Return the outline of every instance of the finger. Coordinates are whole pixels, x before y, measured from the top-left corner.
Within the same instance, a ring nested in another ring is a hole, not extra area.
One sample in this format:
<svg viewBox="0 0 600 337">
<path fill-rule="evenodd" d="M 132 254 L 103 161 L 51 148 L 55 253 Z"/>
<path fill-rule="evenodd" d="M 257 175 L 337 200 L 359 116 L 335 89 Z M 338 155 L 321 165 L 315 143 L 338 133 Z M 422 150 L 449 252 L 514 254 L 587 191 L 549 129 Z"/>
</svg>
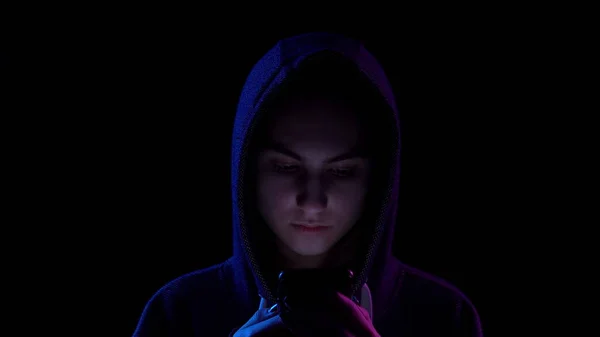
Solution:
<svg viewBox="0 0 600 337">
<path fill-rule="evenodd" d="M 259 309 L 259 310 L 262 309 L 268 309 L 268 305 L 266 299 L 261 296 L 260 298 Z"/>
<path fill-rule="evenodd" d="M 265 314 L 267 314 L 266 304 L 266 300 L 265 299 L 261 297 L 259 304 L 259 308 L 258 309 L 250 318 L 240 329 L 243 329 L 254 325 L 264 320 L 265 320 Z"/>
<path fill-rule="evenodd" d="M 366 310 L 346 296 L 340 293 L 336 293 L 334 302 L 335 308 L 346 315 L 353 316 L 362 320 L 371 320 Z"/>
<path fill-rule="evenodd" d="M 324 306 L 310 310 L 304 310 L 301 312 L 292 312 L 293 319 L 289 319 L 295 324 L 291 324 L 295 327 L 300 323 L 300 328 L 306 328 L 302 322 L 310 323 L 305 325 L 312 325 L 317 326 L 321 329 L 325 328 L 340 329 L 347 330 L 359 335 L 367 334 L 373 330 L 371 321 L 366 311 L 346 296 L 339 293 L 324 298 Z"/>
<path fill-rule="evenodd" d="M 359 330 L 365 331 L 369 331 L 372 325 L 371 320 L 366 310 L 346 296 L 340 293 L 336 294 L 335 309 L 345 321 L 354 323 L 353 326 Z"/>
<path fill-rule="evenodd" d="M 276 312 L 270 312 L 268 308 L 268 301 L 261 297 L 258 310 L 254 314 L 238 331 L 243 336 L 251 336 L 255 337 L 264 336 L 272 336 L 276 337 L 289 336 L 289 331 L 285 326 Z"/>
<path fill-rule="evenodd" d="M 252 325 L 263 321 L 268 319 L 277 314 L 277 312 L 270 310 L 268 300 L 262 297 L 260 298 L 259 307 L 257 311 L 256 311 L 254 316 L 253 316 L 249 322 Z"/>
</svg>

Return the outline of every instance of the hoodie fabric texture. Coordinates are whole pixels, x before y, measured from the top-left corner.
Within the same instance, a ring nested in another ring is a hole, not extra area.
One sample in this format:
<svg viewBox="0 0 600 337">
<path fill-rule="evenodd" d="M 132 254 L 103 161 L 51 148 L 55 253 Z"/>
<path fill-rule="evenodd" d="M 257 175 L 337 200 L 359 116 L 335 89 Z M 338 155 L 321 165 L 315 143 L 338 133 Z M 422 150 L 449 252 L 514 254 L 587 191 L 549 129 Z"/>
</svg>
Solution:
<svg viewBox="0 0 600 337">
<path fill-rule="evenodd" d="M 147 303 L 134 333 L 135 337 L 166 336 L 228 336 L 247 321 L 258 308 L 261 296 L 271 303 L 276 302 L 274 285 L 267 280 L 267 274 L 253 243 L 245 210 L 245 177 L 249 140 L 261 105 L 304 59 L 322 51 L 334 52 L 353 62 L 377 89 L 389 107 L 390 119 L 393 123 L 395 145 L 391 147 L 391 163 L 388 178 L 376 216 L 371 219 L 373 226 L 362 249 L 365 253 L 357 263 L 352 289 L 363 307 L 368 305 L 374 327 L 381 336 L 471 336 L 482 336 L 479 318 L 474 306 L 458 289 L 439 279 L 402 263 L 391 253 L 398 200 L 400 165 L 400 133 L 398 113 L 393 93 L 385 73 L 372 54 L 368 52 L 360 42 L 340 35 L 328 33 L 309 33 L 282 40 L 264 55 L 253 68 L 246 81 L 238 105 L 233 132 L 231 174 L 233 209 L 233 256 L 220 264 L 184 275 L 166 284 Z"/>
</svg>

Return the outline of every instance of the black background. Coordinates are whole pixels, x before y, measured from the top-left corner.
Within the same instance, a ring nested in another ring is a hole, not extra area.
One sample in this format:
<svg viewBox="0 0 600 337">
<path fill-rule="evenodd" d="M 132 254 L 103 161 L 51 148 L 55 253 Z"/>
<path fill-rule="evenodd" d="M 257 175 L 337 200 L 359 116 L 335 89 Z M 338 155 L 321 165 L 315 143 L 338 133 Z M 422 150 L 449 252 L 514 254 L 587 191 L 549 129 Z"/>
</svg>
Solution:
<svg viewBox="0 0 600 337">
<path fill-rule="evenodd" d="M 27 54 L 17 47 L 2 56 L 4 70 L 15 76 L 14 88 L 32 87 L 39 94 L 35 103 L 49 107 L 34 119 L 22 114 L 25 124 L 39 130 L 45 141 L 35 143 L 36 163 L 47 168 L 38 178 L 50 187 L 41 195 L 58 203 L 46 214 L 68 225 L 64 232 L 75 249 L 60 254 L 73 260 L 81 281 L 95 285 L 83 290 L 81 302 L 112 306 L 102 325 L 120 324 L 118 335 L 131 335 L 147 301 L 162 285 L 180 275 L 221 262 L 231 255 L 230 142 L 234 113 L 244 81 L 254 63 L 282 37 L 315 30 L 330 30 L 361 39 L 386 70 L 399 104 L 402 132 L 402 164 L 401 191 L 395 253 L 402 261 L 443 278 L 460 288 L 478 308 L 486 335 L 493 335 L 503 326 L 501 309 L 506 305 L 506 282 L 520 258 L 513 252 L 519 240 L 514 229 L 526 228 L 533 215 L 533 192 L 540 193 L 530 164 L 542 150 L 534 132 L 538 112 L 533 106 L 534 82 L 539 81 L 539 60 L 529 51 L 535 47 L 537 30 L 513 31 L 517 19 L 496 14 L 472 15 L 458 8 L 448 12 L 440 9 L 390 17 L 373 16 L 368 20 L 346 19 L 342 24 L 332 20 L 284 22 L 262 26 L 262 18 L 225 18 L 206 11 L 201 17 L 179 10 L 153 8 L 147 11 L 129 10 L 121 14 L 94 16 L 90 23 L 85 15 L 54 30 L 40 31 Z"/>
</svg>

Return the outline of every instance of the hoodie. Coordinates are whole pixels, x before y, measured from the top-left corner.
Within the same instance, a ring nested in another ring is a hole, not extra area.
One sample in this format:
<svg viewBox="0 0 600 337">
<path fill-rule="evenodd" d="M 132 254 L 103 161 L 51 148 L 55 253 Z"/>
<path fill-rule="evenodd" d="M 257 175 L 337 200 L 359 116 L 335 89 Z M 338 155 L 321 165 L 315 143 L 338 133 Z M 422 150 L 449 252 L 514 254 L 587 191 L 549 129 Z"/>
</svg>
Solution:
<svg viewBox="0 0 600 337">
<path fill-rule="evenodd" d="M 359 41 L 334 33 L 308 33 L 281 40 L 256 63 L 246 80 L 237 107 L 232 140 L 231 164 L 233 243 L 233 256 L 219 264 L 184 275 L 168 283 L 155 293 L 146 305 L 134 333 L 135 337 L 164 336 L 228 336 L 245 323 L 257 310 L 261 297 L 273 304 L 276 300 L 276 290 L 268 269 L 257 250 L 257 243 L 247 213 L 246 172 L 250 143 L 262 105 L 268 100 L 304 60 L 321 52 L 334 53 L 353 63 L 370 82 L 379 94 L 387 108 L 383 110 L 392 130 L 392 143 L 388 150 L 390 159 L 385 178 L 385 185 L 378 200 L 378 210 L 372 218 L 370 230 L 360 243 L 360 255 L 354 262 L 353 294 L 370 315 L 375 328 L 381 336 L 482 336 L 478 314 L 471 302 L 456 288 L 440 279 L 401 263 L 392 253 L 392 247 L 397 210 L 400 167 L 400 132 L 398 111 L 392 89 L 382 68 L 374 57 Z"/>
</svg>

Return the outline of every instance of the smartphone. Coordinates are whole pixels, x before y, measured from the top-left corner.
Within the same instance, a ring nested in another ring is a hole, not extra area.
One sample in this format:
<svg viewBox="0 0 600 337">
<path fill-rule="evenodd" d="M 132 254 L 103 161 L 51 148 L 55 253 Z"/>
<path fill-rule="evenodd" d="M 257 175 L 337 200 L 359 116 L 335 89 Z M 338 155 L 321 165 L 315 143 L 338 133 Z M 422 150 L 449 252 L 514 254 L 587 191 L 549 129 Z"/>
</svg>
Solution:
<svg viewBox="0 0 600 337">
<path fill-rule="evenodd" d="M 325 300 L 327 296 L 331 296 L 338 292 L 352 298 L 352 282 L 354 275 L 351 270 L 342 268 L 318 268 L 316 269 L 291 269 L 282 271 L 279 275 L 279 281 L 277 291 L 277 300 L 280 310 L 284 311 L 294 310 L 294 308 L 304 309 L 319 306 L 319 303 Z"/>
</svg>

